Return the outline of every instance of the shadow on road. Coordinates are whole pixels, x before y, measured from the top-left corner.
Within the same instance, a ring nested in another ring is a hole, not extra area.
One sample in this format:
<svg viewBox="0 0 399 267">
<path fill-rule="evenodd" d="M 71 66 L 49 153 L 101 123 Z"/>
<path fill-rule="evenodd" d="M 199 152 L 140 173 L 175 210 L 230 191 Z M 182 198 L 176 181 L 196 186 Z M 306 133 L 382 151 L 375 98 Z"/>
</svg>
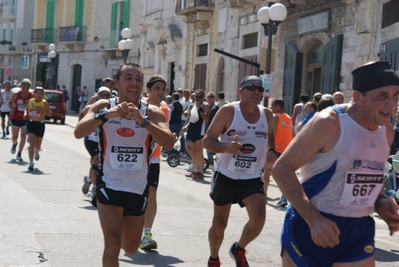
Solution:
<svg viewBox="0 0 399 267">
<path fill-rule="evenodd" d="M 160 254 L 156 251 L 148 250 L 150 251 L 144 251 L 146 252 L 139 251 L 134 255 L 129 255 L 125 254 L 125 256 L 130 257 L 132 261 L 121 259 L 119 260 L 124 262 L 129 263 L 136 265 L 141 265 L 146 266 L 150 265 L 156 267 L 165 267 L 174 266 L 179 263 L 184 263 L 183 261 L 175 257 L 169 256 L 165 256 Z"/>
<path fill-rule="evenodd" d="M 378 249 L 380 248 L 375 248 L 375 261 L 378 262 L 395 262 L 399 261 L 399 251 L 397 250 L 393 250 L 389 251 Z"/>
</svg>

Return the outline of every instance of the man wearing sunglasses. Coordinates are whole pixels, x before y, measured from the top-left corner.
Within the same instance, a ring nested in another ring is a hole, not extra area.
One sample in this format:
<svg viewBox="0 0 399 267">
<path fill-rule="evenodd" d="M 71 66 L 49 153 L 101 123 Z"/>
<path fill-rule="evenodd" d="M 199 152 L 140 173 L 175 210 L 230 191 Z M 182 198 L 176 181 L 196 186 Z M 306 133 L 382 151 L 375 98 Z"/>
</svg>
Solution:
<svg viewBox="0 0 399 267">
<path fill-rule="evenodd" d="M 98 155 L 99 157 L 99 150 L 98 146 L 99 136 L 99 128 L 92 132 L 92 133 L 84 138 L 84 144 L 86 149 L 90 155 L 90 163 L 89 176 L 84 176 L 83 179 L 84 183 L 82 187 L 82 193 L 87 194 L 89 190 L 91 184 L 91 191 L 90 195 L 91 203 L 96 207 L 96 172 L 98 168 L 99 160 Z M 99 89 L 95 97 L 95 101 L 93 103 L 101 99 L 109 99 L 111 96 L 111 90 L 107 87 L 103 86 L 99 88 Z M 92 105 L 88 103 L 79 115 L 79 120 L 85 116 Z"/>
<path fill-rule="evenodd" d="M 262 174 L 262 168 L 269 168 L 269 164 L 273 164 L 276 159 L 276 152 L 274 148 L 274 139 L 273 116 L 272 112 L 259 104 L 262 99 L 264 90 L 261 79 L 256 76 L 247 76 L 242 81 L 239 89 L 240 101 L 227 104 L 221 107 L 207 131 L 203 141 L 204 147 L 212 152 L 216 153 L 216 157 L 210 195 L 214 203 L 214 212 L 212 224 L 209 233 L 210 257 L 207 265 L 213 267 L 220 266 L 219 253 L 232 204 L 237 203 L 242 207 L 246 207 L 250 219 L 245 226 L 238 241 L 233 244 L 229 252 L 237 266 L 248 266 L 245 254 L 245 247 L 259 235 L 264 225 L 266 216 Z"/>
</svg>

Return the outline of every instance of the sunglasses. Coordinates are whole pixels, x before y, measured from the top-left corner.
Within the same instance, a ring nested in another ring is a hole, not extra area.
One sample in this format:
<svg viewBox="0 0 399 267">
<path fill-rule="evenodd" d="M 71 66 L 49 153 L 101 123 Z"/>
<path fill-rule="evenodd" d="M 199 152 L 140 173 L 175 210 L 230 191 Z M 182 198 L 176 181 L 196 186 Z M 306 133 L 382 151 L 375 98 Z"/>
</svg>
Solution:
<svg viewBox="0 0 399 267">
<path fill-rule="evenodd" d="M 215 98 L 215 96 L 207 96 L 207 98 Z"/>
<path fill-rule="evenodd" d="M 106 98 L 106 97 L 109 98 L 112 96 L 109 94 L 99 94 L 99 96 Z"/>
<path fill-rule="evenodd" d="M 262 93 L 262 91 L 263 93 L 265 89 L 261 86 L 257 86 L 251 85 L 246 87 L 242 88 L 244 89 L 247 89 L 251 91 L 255 91 L 257 90 Z"/>
</svg>

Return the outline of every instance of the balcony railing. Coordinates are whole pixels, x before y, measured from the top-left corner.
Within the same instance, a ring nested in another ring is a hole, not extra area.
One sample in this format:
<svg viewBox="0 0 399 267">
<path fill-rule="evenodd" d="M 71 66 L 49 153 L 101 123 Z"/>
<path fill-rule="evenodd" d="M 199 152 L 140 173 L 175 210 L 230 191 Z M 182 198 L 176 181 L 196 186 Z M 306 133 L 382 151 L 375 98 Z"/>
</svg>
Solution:
<svg viewBox="0 0 399 267">
<path fill-rule="evenodd" d="M 54 43 L 55 41 L 56 31 L 55 29 L 51 29 L 47 28 L 45 29 L 32 29 L 31 36 L 31 43 Z"/>
<path fill-rule="evenodd" d="M 199 11 L 210 11 L 214 6 L 214 1 L 216 0 L 177 0 L 176 5 L 176 10 L 175 10 L 177 14 L 184 14 L 188 12 Z"/>
<path fill-rule="evenodd" d="M 87 27 L 85 26 L 69 26 L 67 27 L 60 27 L 59 30 L 59 39 L 58 37 L 59 42 L 85 42 L 86 40 L 86 31 Z"/>
</svg>

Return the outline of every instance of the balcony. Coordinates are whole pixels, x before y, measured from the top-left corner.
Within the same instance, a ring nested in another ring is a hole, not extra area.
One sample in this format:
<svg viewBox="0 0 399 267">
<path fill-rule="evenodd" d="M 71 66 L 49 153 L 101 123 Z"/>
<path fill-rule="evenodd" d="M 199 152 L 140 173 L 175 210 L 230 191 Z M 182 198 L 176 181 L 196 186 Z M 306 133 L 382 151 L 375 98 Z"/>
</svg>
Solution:
<svg viewBox="0 0 399 267">
<path fill-rule="evenodd" d="M 2 55 L 6 55 L 25 54 L 33 52 L 31 46 L 25 43 L 8 44 L 11 42 L 0 42 L 0 54 Z"/>
<path fill-rule="evenodd" d="M 60 27 L 59 30 L 58 38 L 58 42 L 63 43 L 68 47 L 71 48 L 84 44 L 86 41 L 86 33 L 87 27 L 85 26 L 69 26 L 67 27 Z"/>
<path fill-rule="evenodd" d="M 47 46 L 52 43 L 56 43 L 56 30 L 54 29 L 47 28 L 43 29 L 32 29 L 31 32 L 31 42 L 32 46 L 36 47 L 41 50 L 44 51 L 48 50 Z"/>
<path fill-rule="evenodd" d="M 11 21 L 15 20 L 15 6 L 10 3 L 8 4 L 4 3 L 2 6 L 2 18 L 4 19 L 13 20 Z"/>
<path fill-rule="evenodd" d="M 210 20 L 211 18 L 211 13 L 213 12 L 214 8 L 214 1 L 216 0 L 177 0 L 176 4 L 176 8 L 175 11 L 177 15 L 196 15 L 198 21 L 201 20 Z"/>
<path fill-rule="evenodd" d="M 231 9 L 238 9 L 250 6 L 255 6 L 257 4 L 264 4 L 265 1 L 261 0 L 228 0 L 229 4 Z"/>
</svg>

